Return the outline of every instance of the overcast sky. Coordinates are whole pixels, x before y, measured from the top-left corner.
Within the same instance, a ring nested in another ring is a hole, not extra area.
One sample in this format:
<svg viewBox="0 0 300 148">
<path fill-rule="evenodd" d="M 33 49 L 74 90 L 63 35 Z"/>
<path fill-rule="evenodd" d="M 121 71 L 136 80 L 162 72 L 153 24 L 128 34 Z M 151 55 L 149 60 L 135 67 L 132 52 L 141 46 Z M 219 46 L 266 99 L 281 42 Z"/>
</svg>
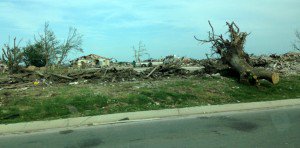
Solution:
<svg viewBox="0 0 300 148">
<path fill-rule="evenodd" d="M 235 21 L 239 26 L 242 31 L 251 32 L 246 44 L 245 49 L 248 53 L 260 54 L 281 53 L 292 51 L 292 43 L 295 39 L 294 30 L 300 30 L 300 0 L 208 0 L 62 0 L 0 0 L 0 42 L 1 46 L 8 41 L 8 36 L 22 38 L 24 46 L 28 40 L 33 40 L 34 35 L 40 33 L 46 20 L 50 22 L 50 26 L 60 40 L 66 38 L 69 26 L 75 27 L 83 36 L 83 47 L 86 54 L 94 53 L 107 57 L 122 60 L 133 61 L 133 55 L 132 46 L 137 45 L 139 41 L 143 41 L 146 45 L 148 51 L 153 58 L 158 58 L 173 54 L 180 56 L 186 56 L 196 58 L 204 58 L 206 53 L 210 53 L 209 45 L 201 45 L 192 37 L 195 35 L 199 38 L 203 39 L 207 38 L 207 33 L 210 29 L 207 20 L 211 21 L 217 33 L 222 33 L 226 32 L 225 21 Z M 82 53 L 73 53 L 70 59 L 83 55 Z"/>
</svg>

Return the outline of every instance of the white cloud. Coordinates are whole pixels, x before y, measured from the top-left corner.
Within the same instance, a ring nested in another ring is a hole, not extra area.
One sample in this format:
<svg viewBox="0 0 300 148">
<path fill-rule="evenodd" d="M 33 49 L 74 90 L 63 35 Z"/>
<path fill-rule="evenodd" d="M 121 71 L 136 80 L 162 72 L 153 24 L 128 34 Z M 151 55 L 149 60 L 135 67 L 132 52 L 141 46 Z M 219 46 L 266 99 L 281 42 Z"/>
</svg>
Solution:
<svg viewBox="0 0 300 148">
<path fill-rule="evenodd" d="M 234 0 L 145 0 L 67 0 L 62 1 L 58 0 L 2 0 L 0 3 L 0 33 L 0 38 L 7 37 L 9 31 L 28 35 L 30 39 L 34 33 L 35 34 L 41 30 L 45 21 L 49 21 L 51 26 L 60 38 L 64 38 L 69 26 L 75 27 L 83 34 L 85 38 L 91 40 L 87 46 L 97 47 L 100 39 L 102 41 L 106 38 L 118 40 L 117 34 L 126 36 L 133 35 L 132 31 L 137 31 L 138 37 L 126 37 L 132 39 L 141 38 L 152 33 L 152 36 L 159 35 L 155 40 L 160 41 L 160 37 L 164 39 L 169 38 L 175 38 L 178 36 L 189 36 L 193 34 L 200 34 L 200 37 L 206 37 L 206 32 L 210 29 L 206 20 L 211 20 L 214 25 L 217 32 L 223 33 L 226 28 L 225 21 L 236 21 L 243 31 L 253 32 L 253 41 L 257 35 L 261 39 L 266 34 L 270 35 L 264 40 L 271 40 L 278 34 L 282 34 L 285 32 L 292 32 L 300 23 L 298 16 L 300 13 L 300 0 L 263 0 L 265 1 L 257 0 L 248 1 Z M 287 40 L 284 46 L 288 46 Z M 171 43 L 161 43 L 165 45 Z M 144 37 L 150 40 L 150 37 Z"/>
<path fill-rule="evenodd" d="M 163 25 L 177 28 L 196 28 L 207 23 L 208 19 L 218 23 L 227 20 L 235 20 L 240 21 L 244 24 L 252 24 L 251 21 L 254 21 L 258 25 L 259 21 L 254 20 L 273 19 L 281 19 L 285 21 L 289 21 L 299 13 L 298 7 L 291 8 L 290 4 L 299 5 L 298 0 L 292 0 L 288 3 L 277 0 L 263 2 L 259 1 L 243 2 L 235 0 L 214 0 L 210 1 L 200 0 L 188 0 L 184 1 L 180 0 L 154 0 L 150 1 L 146 0 L 129 0 L 125 2 L 122 0 L 91 0 L 87 1 L 79 0 L 67 0 L 63 1 L 43 0 L 44 1 L 36 0 L 9 1 L 0 2 L 0 15 L 3 21 L 7 21 L 20 28 L 28 29 L 30 31 L 35 30 L 44 22 L 48 20 L 52 23 L 63 23 L 81 25 L 86 26 L 86 22 L 81 21 L 91 21 L 91 23 L 99 24 L 101 28 L 105 29 L 110 27 L 112 28 L 116 27 L 123 28 L 141 27 L 155 25 Z"/>
</svg>

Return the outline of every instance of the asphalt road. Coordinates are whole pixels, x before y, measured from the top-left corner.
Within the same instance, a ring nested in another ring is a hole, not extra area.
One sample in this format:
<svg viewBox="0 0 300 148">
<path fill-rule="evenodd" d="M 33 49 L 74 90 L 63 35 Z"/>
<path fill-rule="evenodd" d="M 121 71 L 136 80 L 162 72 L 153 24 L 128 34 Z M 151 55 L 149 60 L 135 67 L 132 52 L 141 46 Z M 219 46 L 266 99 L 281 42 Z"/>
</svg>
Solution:
<svg viewBox="0 0 300 148">
<path fill-rule="evenodd" d="M 86 148 L 91 147 L 113 147 L 128 148 L 159 147 L 166 148 L 171 147 L 186 148 L 193 147 L 197 148 L 201 147 L 234 148 L 244 147 L 255 148 L 255 147 L 262 148 L 266 147 L 279 148 L 292 148 L 300 147 L 300 106 L 289 107 L 265 110 L 228 113 L 223 113 L 207 115 L 171 118 L 148 121 L 143 121 L 124 123 L 68 129 L 50 130 L 38 133 L 32 133 L 17 135 L 12 135 L 0 136 L 0 148 L 32 148 L 53 147 L 57 148 L 61 147 L 70 148 L 82 147 Z"/>
</svg>

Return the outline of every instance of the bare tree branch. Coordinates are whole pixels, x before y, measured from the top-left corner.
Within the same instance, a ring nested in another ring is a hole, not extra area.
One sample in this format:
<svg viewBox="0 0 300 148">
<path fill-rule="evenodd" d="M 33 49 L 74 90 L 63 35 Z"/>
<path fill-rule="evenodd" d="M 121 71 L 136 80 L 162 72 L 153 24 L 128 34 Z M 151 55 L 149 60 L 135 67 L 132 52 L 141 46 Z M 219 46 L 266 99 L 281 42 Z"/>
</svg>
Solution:
<svg viewBox="0 0 300 148">
<path fill-rule="evenodd" d="M 149 55 L 151 54 L 147 53 L 147 50 L 145 44 L 141 43 L 143 42 L 141 40 L 138 45 L 138 49 L 135 49 L 134 45 L 133 48 L 134 52 L 135 56 L 134 54 L 136 62 L 141 62 L 141 57 L 145 55 L 151 56 Z"/>
<path fill-rule="evenodd" d="M 9 42 L 8 44 L 4 44 L 4 47 L 2 49 L 2 59 L 7 65 L 10 73 L 13 73 L 18 71 L 19 69 L 19 65 L 21 62 L 23 58 L 23 53 L 21 49 L 21 48 L 18 47 L 21 41 L 21 39 L 17 44 L 16 40 L 16 36 L 13 41 L 13 47 L 10 47 Z M 10 41 L 10 38 L 9 39 Z"/>
<path fill-rule="evenodd" d="M 65 60 L 67 56 L 72 50 L 76 51 L 83 52 L 83 49 L 81 48 L 82 42 L 82 37 L 84 36 L 78 33 L 76 28 L 70 27 L 69 30 L 68 36 L 66 40 L 64 42 L 60 47 L 60 49 L 58 53 L 57 53 L 59 57 L 57 57 L 58 59 L 58 65 L 61 65 L 64 60 Z"/>
<path fill-rule="evenodd" d="M 296 41 L 297 42 L 293 43 L 293 47 L 295 50 L 299 50 L 300 52 L 300 32 L 298 31 L 295 32 L 296 37 Z"/>
</svg>

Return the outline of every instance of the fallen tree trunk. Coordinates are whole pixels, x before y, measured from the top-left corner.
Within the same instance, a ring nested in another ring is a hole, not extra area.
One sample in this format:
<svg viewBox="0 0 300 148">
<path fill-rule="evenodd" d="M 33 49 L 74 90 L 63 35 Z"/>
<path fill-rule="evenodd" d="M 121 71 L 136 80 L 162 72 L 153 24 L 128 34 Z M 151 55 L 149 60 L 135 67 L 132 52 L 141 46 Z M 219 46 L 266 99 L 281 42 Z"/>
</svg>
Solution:
<svg viewBox="0 0 300 148">
<path fill-rule="evenodd" d="M 229 29 L 228 34 L 229 32 L 229 39 L 224 39 L 222 35 L 215 35 L 214 30 L 214 29 L 209 21 L 210 28 L 211 26 L 211 30 L 209 33 L 209 39 L 207 40 L 201 40 L 195 37 L 195 39 L 201 42 L 202 43 L 211 43 L 212 45 L 212 50 L 216 53 L 220 55 L 223 63 L 228 65 L 240 74 L 240 80 L 244 82 L 247 82 L 254 85 L 259 85 L 259 79 L 263 79 L 267 80 L 273 84 L 277 84 L 279 81 L 279 74 L 277 74 L 277 73 L 260 68 L 255 68 L 250 65 L 250 59 L 248 54 L 244 52 L 244 46 L 246 39 L 246 38 L 249 34 L 240 31 L 238 27 L 234 22 L 230 23 L 226 23 Z"/>
<path fill-rule="evenodd" d="M 254 68 L 244 59 L 236 55 L 231 55 L 231 59 L 227 59 L 229 60 L 229 65 L 235 69 L 240 75 L 240 80 L 244 82 L 248 82 L 251 84 L 255 85 L 259 84 L 259 79 L 263 79 L 267 80 L 273 84 L 277 84 L 279 81 L 279 74 L 271 71 L 266 70 L 262 68 Z"/>
</svg>

